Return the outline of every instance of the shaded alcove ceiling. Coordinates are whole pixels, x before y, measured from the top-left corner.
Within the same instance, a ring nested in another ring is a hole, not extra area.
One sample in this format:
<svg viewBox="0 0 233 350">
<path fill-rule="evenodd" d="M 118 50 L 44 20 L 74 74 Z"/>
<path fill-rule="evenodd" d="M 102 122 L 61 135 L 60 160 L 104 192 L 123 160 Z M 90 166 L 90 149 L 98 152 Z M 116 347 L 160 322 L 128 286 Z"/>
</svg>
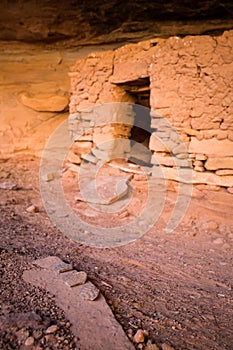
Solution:
<svg viewBox="0 0 233 350">
<path fill-rule="evenodd" d="M 0 5 L 0 40 L 17 40 L 29 42 L 60 42 L 70 40 L 70 44 L 95 44 L 128 40 L 133 41 L 156 36 L 161 36 L 212 33 L 216 34 L 233 27 L 233 4 L 231 0 L 198 0 L 194 3 L 190 1 L 173 0 L 165 1 L 160 0 L 150 2 L 143 0 L 112 0 L 106 1 L 98 0 L 94 1 L 88 0 L 63 0 L 59 1 L 51 0 L 20 0 L 16 1 L 8 0 L 1 0 Z"/>
</svg>

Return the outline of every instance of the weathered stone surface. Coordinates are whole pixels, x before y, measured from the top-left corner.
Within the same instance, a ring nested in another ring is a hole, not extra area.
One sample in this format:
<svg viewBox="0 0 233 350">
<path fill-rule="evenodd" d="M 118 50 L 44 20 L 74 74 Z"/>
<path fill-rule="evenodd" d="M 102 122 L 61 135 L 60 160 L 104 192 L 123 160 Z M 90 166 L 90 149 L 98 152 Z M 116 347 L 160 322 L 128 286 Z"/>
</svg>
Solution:
<svg viewBox="0 0 233 350">
<path fill-rule="evenodd" d="M 64 272 L 68 271 L 73 270 L 73 269 L 71 264 L 67 264 L 62 261 L 61 260 L 61 259 L 55 256 L 48 256 L 50 257 L 35 260 L 33 263 L 34 265 L 42 268 L 45 269 L 61 273 Z"/>
<path fill-rule="evenodd" d="M 160 141 L 157 136 L 152 134 L 150 140 L 149 147 L 152 151 L 161 152 L 169 152 L 169 151 L 165 144 Z"/>
<path fill-rule="evenodd" d="M 72 151 L 77 155 L 82 155 L 86 154 L 90 152 L 92 147 L 93 147 L 93 143 L 89 141 L 78 141 L 74 142 L 74 143 L 72 147 Z"/>
<path fill-rule="evenodd" d="M 152 90 L 160 101 L 165 96 L 164 102 L 170 104 L 160 111 L 167 116 L 174 126 L 190 128 L 195 123 L 205 131 L 203 137 L 212 137 L 207 128 L 211 127 L 217 131 L 215 138 L 232 140 L 232 135 L 229 131 L 232 127 L 232 87 L 230 71 L 232 71 L 232 36 L 229 31 L 212 39 L 211 36 L 178 38 L 174 37 L 167 40 L 151 40 L 135 45 L 131 45 L 121 50 L 122 62 L 114 62 L 114 53 L 105 53 L 100 57 L 90 54 L 84 66 L 80 65 L 76 71 L 82 72 L 82 66 L 87 73 L 90 67 L 90 73 L 86 79 L 82 73 L 72 72 L 74 81 L 80 94 L 72 97 L 71 105 L 75 106 L 86 101 L 91 104 L 120 100 L 129 98 L 129 94 L 121 87 L 110 83 L 114 63 L 119 66 L 116 70 L 128 60 L 133 65 L 128 69 L 135 75 L 140 76 L 145 69 L 144 63 L 151 59 L 155 67 L 148 65 L 147 76 L 151 75 L 150 80 Z M 42 93 L 54 95 L 68 91 L 67 67 L 72 64 L 76 58 L 72 52 L 68 61 L 63 52 L 53 52 L 53 60 L 48 52 L 41 58 L 33 47 L 29 55 L 14 52 L 7 66 L 6 61 L 7 53 L 1 62 L 1 72 L 0 80 L 3 87 L 1 97 L 1 134 L 2 146 L 13 151 L 17 149 L 19 142 L 29 148 L 43 149 L 43 142 L 66 115 L 54 118 L 53 112 L 37 112 L 22 105 L 16 97 L 22 91 L 29 91 L 32 97 Z M 24 38 L 42 40 L 55 40 L 66 37 L 72 27 L 72 35 L 76 35 L 79 30 L 77 15 L 75 26 L 71 26 L 61 20 L 63 15 L 70 20 L 73 9 L 69 13 L 66 3 L 59 14 L 59 20 L 56 19 L 56 11 L 49 14 L 49 29 L 46 15 L 37 17 L 43 5 L 39 6 L 39 10 L 31 13 L 30 18 L 26 22 L 22 20 L 26 10 L 24 5 L 20 11 L 13 11 L 14 26 L 10 25 L 9 17 L 3 13 L 11 13 L 14 5 L 5 0 L 1 13 L 3 29 L 7 26 L 6 34 L 16 38 Z M 113 41 L 122 35 L 127 39 L 127 27 L 122 26 L 114 33 L 106 35 Z M 213 21 L 196 26 L 195 34 L 210 26 L 214 28 Z M 130 40 L 135 36 L 142 23 L 141 21 L 128 26 L 137 32 L 131 33 Z M 89 88 L 81 92 L 83 82 L 78 80 L 80 76 L 85 80 Z M 111 23 L 111 28 L 121 21 L 120 17 Z M 30 21 L 36 17 L 38 21 L 31 28 Z M 100 25 L 108 29 L 111 21 L 107 21 L 108 25 L 104 22 Z M 209 11 L 205 9 L 205 13 L 212 13 L 213 7 L 208 4 Z M 150 30 L 158 31 L 157 27 L 149 26 Z M 133 78 L 122 70 L 120 74 Z M 1 36 L 4 37 L 4 30 L 1 30 Z M 56 24 L 56 30 L 51 30 Z M 171 29 L 172 25 L 165 24 Z M 147 35 L 143 31 L 140 35 Z M 152 95 L 151 102 L 155 101 Z M 29 8 L 35 6 L 34 2 Z"/>
<path fill-rule="evenodd" d="M 70 151 L 67 157 L 67 159 L 70 163 L 79 164 L 81 163 L 81 159 L 79 155 L 76 154 L 72 151 Z"/>
<path fill-rule="evenodd" d="M 62 276 L 66 284 L 71 287 L 75 287 L 75 286 L 84 284 L 85 283 L 87 279 L 87 275 L 84 271 L 80 271 L 78 272 L 74 270 L 74 271 L 67 272 L 62 274 Z"/>
<path fill-rule="evenodd" d="M 193 165 L 195 166 L 193 167 L 203 167 L 203 162 L 199 160 L 195 160 L 197 161 L 194 161 Z"/>
<path fill-rule="evenodd" d="M 128 156 L 130 159 L 134 159 L 136 160 L 135 162 L 137 165 L 137 160 L 141 161 L 146 164 L 150 164 L 151 160 L 151 156 L 152 156 L 151 152 L 145 147 L 141 144 L 140 143 L 136 143 L 129 149 L 129 153 L 130 152 Z"/>
<path fill-rule="evenodd" d="M 162 156 L 158 153 L 159 154 L 153 154 L 151 158 L 151 164 L 163 165 L 169 167 L 191 167 L 192 165 L 190 160 L 185 158 L 184 159 L 180 159 L 174 156 L 175 157 L 167 156 Z"/>
<path fill-rule="evenodd" d="M 215 157 L 226 157 L 233 156 L 233 143 L 229 140 L 220 140 L 214 139 L 198 141 L 195 137 L 192 137 L 190 143 L 189 152 L 194 153 L 203 153 L 207 155 L 211 155 Z"/>
<path fill-rule="evenodd" d="M 144 169 L 140 169 L 140 166 L 135 164 L 129 163 L 130 164 L 125 164 L 125 161 L 122 165 L 120 162 L 113 160 L 107 164 L 114 169 L 119 169 L 127 173 L 142 175 L 151 175 L 151 171 L 146 171 L 144 167 Z"/>
<path fill-rule="evenodd" d="M 72 265 L 71 264 L 67 264 L 67 263 L 62 262 L 54 265 L 53 265 L 52 269 L 55 271 L 56 271 L 60 273 L 64 273 L 70 271 L 74 270 L 73 269 Z"/>
<path fill-rule="evenodd" d="M 106 134 L 104 130 L 100 132 L 96 132 L 96 129 L 93 134 L 93 140 L 95 144 L 100 150 L 109 151 L 113 153 L 118 153 L 117 149 L 119 150 L 120 154 L 124 154 L 124 152 L 129 152 L 130 150 L 130 140 L 126 138 L 122 139 L 120 134 L 119 133 L 117 137 L 117 131 L 115 134 L 107 133 Z M 129 134 L 127 131 L 127 136 L 129 136 Z"/>
<path fill-rule="evenodd" d="M 111 151 L 114 147 L 113 148 L 114 140 L 114 135 L 111 133 L 103 133 L 102 130 L 95 129 L 93 135 L 93 141 L 96 146 L 98 146 L 99 149 L 104 150 L 109 150 Z"/>
<path fill-rule="evenodd" d="M 205 164 L 205 168 L 208 170 L 228 169 L 233 169 L 233 157 L 229 157 L 225 156 L 227 157 L 221 157 L 223 158 L 218 157 L 214 158 L 209 157 Z"/>
<path fill-rule="evenodd" d="M 22 104 L 20 98 L 20 94 L 23 93 L 31 97 L 38 96 L 66 96 L 66 106 L 69 98 L 69 78 L 67 74 L 68 68 L 80 55 L 80 51 L 74 52 L 61 51 L 56 49 L 47 50 L 40 46 L 18 43 L 9 41 L 1 44 L 0 57 L 0 64 L 1 68 L 0 79 L 0 115 L 1 153 L 5 155 L 11 155 L 16 152 L 35 154 L 40 157 L 46 141 L 61 122 L 68 118 L 68 111 L 60 112 L 38 112 Z"/>
<path fill-rule="evenodd" d="M 95 180 L 91 180 L 82 185 L 80 195 L 76 196 L 76 201 L 84 201 L 92 203 L 101 204 L 110 204 L 127 195 L 129 187 L 128 188 L 128 183 L 131 178 L 131 175 L 127 176 L 98 176 Z"/>
<path fill-rule="evenodd" d="M 119 138 L 117 139 L 112 139 L 108 141 L 101 143 L 100 146 L 92 149 L 92 153 L 99 159 L 103 160 L 104 161 L 108 161 L 117 158 L 125 158 L 127 152 L 130 152 L 130 140 L 128 139 Z"/>
<path fill-rule="evenodd" d="M 216 1 L 214 6 L 210 1 L 206 0 L 199 2 L 196 6 L 191 8 L 188 4 L 178 3 L 171 1 L 158 3 L 154 2 L 150 4 L 146 1 L 134 1 L 130 0 L 125 3 L 118 3 L 111 1 L 107 4 L 99 0 L 96 1 L 96 7 L 95 12 L 91 11 L 93 3 L 89 0 L 79 4 L 77 7 L 75 3 L 63 0 L 58 3 L 53 0 L 48 0 L 44 3 L 21 1 L 13 2 L 5 0 L 0 3 L 1 40 L 15 40 L 46 43 L 57 42 L 72 39 L 71 43 L 78 46 L 85 43 L 85 45 L 99 44 L 126 41 L 124 40 L 136 41 L 143 40 L 140 38 L 150 38 L 154 36 L 167 36 L 183 34 L 184 35 L 205 33 L 208 31 L 222 31 L 226 28 L 230 28 L 232 23 L 231 18 L 231 12 L 232 8 L 230 0 L 222 2 Z M 154 25 L 155 13 L 156 15 L 156 25 Z M 142 49 L 149 50 L 145 45 Z"/>
<path fill-rule="evenodd" d="M 97 148 L 96 148 L 92 150 L 92 152 L 96 158 L 97 159 L 102 160 L 100 161 L 105 161 L 107 162 L 113 159 L 114 159 L 113 152 L 113 150 L 101 150 Z M 124 152 L 120 154 L 118 154 L 118 157 L 123 157 L 124 153 Z"/>
<path fill-rule="evenodd" d="M 82 298 L 81 293 L 82 289 L 85 285 L 71 288 L 67 286 L 62 278 L 62 274 L 58 274 L 54 271 L 50 269 L 50 264 L 48 265 L 48 259 L 44 264 L 41 258 L 38 265 L 49 266 L 49 270 L 46 267 L 42 270 L 36 269 L 24 271 L 23 277 L 25 281 L 31 283 L 36 286 L 44 288 L 55 296 L 55 300 L 58 306 L 64 310 L 66 316 L 72 325 L 71 328 L 74 334 L 76 334 L 79 338 L 79 345 L 81 349 L 98 349 L 107 350 L 111 349 L 120 350 L 133 350 L 134 348 L 133 344 L 131 343 L 114 317 L 111 310 L 105 300 L 102 294 L 98 291 L 98 298 L 92 302 L 88 299 Z M 56 263 L 61 264 L 62 262 L 59 258 Z M 54 256 L 51 262 L 55 262 Z M 86 285 L 90 285 L 89 281 Z M 38 264 L 35 260 L 35 265 Z"/>
<path fill-rule="evenodd" d="M 71 74 L 71 114 L 84 103 L 89 102 L 94 104 L 119 101 L 138 102 L 151 107 L 151 122 L 152 134 L 150 138 L 149 149 L 157 153 L 171 153 L 181 161 L 179 167 L 186 167 L 185 160 L 189 158 L 186 149 L 192 154 L 195 172 L 204 173 L 208 170 L 222 170 L 220 169 L 210 169 L 207 158 L 221 158 L 233 156 L 232 137 L 233 122 L 232 113 L 233 99 L 232 82 L 228 72 L 233 69 L 232 58 L 233 31 L 229 31 L 220 36 L 184 37 L 172 37 L 166 40 L 148 41 L 123 46 L 116 50 L 108 52 L 108 58 L 101 53 L 94 53 L 76 63 Z M 132 110 L 116 111 L 111 104 L 107 111 L 100 109 L 93 118 L 80 117 L 86 120 L 79 123 L 84 129 L 93 122 L 93 139 L 97 147 L 93 152 L 97 158 L 107 161 L 114 158 L 116 147 L 113 141 L 108 144 L 104 141 L 117 137 L 129 137 L 129 130 L 124 129 L 124 118 L 132 116 Z M 223 186 L 231 180 L 223 176 L 230 173 L 225 171 L 232 168 L 224 167 L 224 173 L 220 172 L 222 179 L 216 174 L 206 174 L 204 178 L 209 182 L 221 182 Z M 120 157 L 130 159 L 132 151 L 127 154 L 123 149 L 119 153 Z M 174 167 L 170 158 L 160 162 L 168 167 Z M 106 118 L 108 126 L 95 128 L 99 120 L 103 123 Z M 111 117 L 117 122 L 122 122 L 121 127 L 111 125 Z M 152 163 L 156 165 L 156 154 L 152 158 Z M 90 101 L 90 94 L 94 98 Z M 145 101 L 150 96 L 150 101 Z M 85 72 L 84 79 L 82 72 Z"/>
<path fill-rule="evenodd" d="M 192 178 L 180 177 L 176 169 L 167 167 L 163 167 L 163 175 L 165 179 L 168 179 L 180 182 L 198 184 L 204 184 L 220 186 L 227 187 L 232 187 L 233 185 L 233 177 L 232 175 L 224 176 L 219 176 L 213 173 L 209 172 L 199 172 L 193 171 L 192 176 Z"/>
<path fill-rule="evenodd" d="M 207 160 L 207 156 L 204 154 L 196 154 L 195 157 L 196 160 L 199 161 L 203 161 Z"/>
<path fill-rule="evenodd" d="M 43 112 L 60 112 L 64 111 L 68 106 L 68 102 L 69 104 L 68 98 L 64 96 L 54 95 L 41 94 L 40 96 L 30 96 L 27 94 L 21 94 L 20 97 L 22 103 L 26 106 L 36 111 Z"/>
<path fill-rule="evenodd" d="M 151 163 L 154 164 L 159 164 L 171 167 L 175 166 L 175 159 L 173 157 L 169 156 L 161 156 L 158 154 L 153 154 L 151 158 Z"/>
<path fill-rule="evenodd" d="M 199 132 L 199 131 L 194 129 L 188 128 L 184 128 L 183 132 L 190 136 L 197 136 Z"/>
<path fill-rule="evenodd" d="M 202 191 L 218 191 L 220 190 L 220 186 L 212 185 L 201 184 L 199 185 L 194 186 L 199 190 Z"/>
<path fill-rule="evenodd" d="M 81 157 L 82 159 L 88 162 L 92 162 L 91 163 L 95 164 L 99 161 L 98 160 L 93 154 L 89 153 L 90 154 L 83 154 Z"/>
<path fill-rule="evenodd" d="M 194 170 L 200 172 L 204 172 L 205 171 L 204 166 L 196 166 L 195 165 Z"/>
<path fill-rule="evenodd" d="M 115 51 L 114 55 L 110 55 L 108 60 L 101 54 L 95 53 L 83 60 L 78 61 L 72 72 L 76 72 L 71 81 L 74 105 L 78 106 L 80 101 L 88 99 L 89 85 L 89 79 L 92 79 L 91 88 L 94 94 L 100 97 L 93 104 L 98 103 L 120 101 L 126 101 L 122 94 L 123 89 L 126 95 L 134 90 L 134 94 L 141 89 L 150 89 L 151 121 L 151 127 L 156 128 L 156 132 L 151 135 L 149 146 L 152 151 L 164 153 L 171 151 L 180 159 L 187 158 L 184 146 L 189 146 L 189 152 L 196 155 L 195 169 L 203 173 L 205 169 L 200 161 L 204 161 L 211 155 L 220 157 L 231 156 L 233 148 L 230 139 L 231 133 L 230 129 L 233 124 L 231 115 L 225 107 L 231 108 L 232 98 L 225 98 L 221 105 L 222 92 L 227 90 L 227 96 L 232 95 L 229 91 L 231 85 L 228 73 L 231 69 L 232 53 L 229 48 L 223 56 L 221 50 L 215 50 L 217 43 L 224 39 L 224 46 L 230 48 L 233 44 L 233 35 L 230 31 L 215 39 L 209 36 L 199 38 L 195 37 L 178 38 L 174 37 L 164 41 L 157 41 L 155 46 L 152 40 L 124 46 Z M 94 141 L 100 149 L 94 150 L 96 157 L 106 161 L 112 159 L 111 147 L 115 148 L 113 143 L 102 147 L 105 140 L 109 140 L 113 137 L 121 136 L 128 137 L 127 131 L 113 130 L 108 125 L 106 131 L 95 129 L 94 134 Z M 77 76 L 82 84 L 81 89 L 76 88 Z M 82 78 L 82 71 L 86 72 L 86 85 Z M 97 81 L 93 76 L 93 69 L 98 76 Z M 181 144 L 175 129 L 179 129 Z M 166 159 L 166 166 L 172 166 L 171 162 Z M 102 100 L 104 90 L 107 99 Z M 215 63 L 217 69 L 211 68 Z M 116 113 L 118 122 L 120 114 Z M 220 64 L 225 56 L 224 64 Z M 172 51 L 172 56 L 168 53 Z M 212 100 L 209 96 L 214 96 Z"/>
<path fill-rule="evenodd" d="M 151 58 L 146 50 L 143 50 L 143 45 L 148 44 L 148 47 L 151 48 L 151 54 L 155 48 L 154 49 L 149 41 L 148 43 L 141 43 L 124 46 L 116 50 L 115 59 L 114 58 L 115 66 L 114 73 L 111 78 L 111 82 L 116 83 L 124 83 L 130 81 L 136 80 L 139 78 L 143 78 L 148 76 L 148 67 L 151 61 Z M 134 55 L 130 55 L 131 50 L 133 50 Z"/>
<path fill-rule="evenodd" d="M 221 169 L 223 170 L 218 170 L 216 171 L 216 175 L 222 176 L 229 175 L 233 175 L 233 169 Z"/>
<path fill-rule="evenodd" d="M 80 297 L 85 300 L 88 300 L 93 301 L 97 299 L 100 293 L 99 289 L 93 284 L 91 282 L 87 282 L 84 286 L 83 285 L 80 291 Z"/>
</svg>

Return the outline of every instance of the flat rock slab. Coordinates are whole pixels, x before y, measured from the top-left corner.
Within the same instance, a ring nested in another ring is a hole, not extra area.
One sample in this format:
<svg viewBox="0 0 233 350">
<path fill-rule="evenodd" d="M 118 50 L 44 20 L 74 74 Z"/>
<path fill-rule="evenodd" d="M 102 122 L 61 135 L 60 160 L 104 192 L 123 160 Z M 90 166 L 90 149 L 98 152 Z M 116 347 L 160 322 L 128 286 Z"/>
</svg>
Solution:
<svg viewBox="0 0 233 350">
<path fill-rule="evenodd" d="M 128 184 L 129 181 L 132 176 L 97 176 L 95 180 L 91 180 L 81 186 L 81 191 L 80 195 L 76 196 L 76 201 L 83 201 L 96 204 L 105 204 L 107 205 L 115 202 L 121 198 L 127 195 L 129 189 Z"/>
<path fill-rule="evenodd" d="M 24 271 L 23 277 L 25 281 L 45 289 L 54 295 L 57 305 L 63 309 L 67 317 L 72 324 L 72 332 L 79 337 L 80 350 L 108 350 L 112 349 L 117 350 L 131 350 L 135 349 L 133 345 L 127 337 L 119 323 L 115 319 L 113 314 L 105 299 L 96 286 L 89 281 L 85 282 L 83 278 L 81 284 L 76 285 L 67 283 L 70 279 L 72 274 L 70 265 L 63 262 L 58 257 L 49 257 L 34 261 L 35 269 Z M 73 275 L 80 272 L 74 270 Z M 84 278 L 85 272 L 82 272 Z"/>
<path fill-rule="evenodd" d="M 68 97 L 63 96 L 47 94 L 41 94 L 37 96 L 30 96 L 25 93 L 23 93 L 19 96 L 21 97 L 21 101 L 25 106 L 30 108 L 36 111 L 43 112 L 59 112 L 64 111 L 67 107 L 69 102 L 67 98 Z"/>
</svg>

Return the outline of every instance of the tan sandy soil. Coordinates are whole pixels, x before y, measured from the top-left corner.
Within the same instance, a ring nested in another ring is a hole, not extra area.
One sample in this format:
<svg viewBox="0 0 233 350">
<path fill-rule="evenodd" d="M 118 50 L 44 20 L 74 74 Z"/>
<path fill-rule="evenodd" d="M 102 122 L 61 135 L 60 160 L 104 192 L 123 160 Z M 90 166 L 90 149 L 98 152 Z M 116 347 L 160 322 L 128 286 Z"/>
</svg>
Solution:
<svg viewBox="0 0 233 350">
<path fill-rule="evenodd" d="M 174 191 L 175 184 L 169 183 L 167 194 L 167 207 L 162 217 L 153 229 L 135 242 L 121 247 L 104 249 L 88 247 L 64 237 L 49 220 L 43 208 L 40 196 L 38 181 L 39 159 L 19 156 L 0 163 L 0 182 L 12 182 L 20 186 L 18 190 L 1 190 L 0 204 L 1 262 L 1 316 L 1 349 L 24 349 L 24 340 L 20 343 L 18 331 L 23 329 L 27 336 L 34 336 L 34 350 L 38 345 L 43 349 L 78 348 L 78 339 L 74 339 L 63 313 L 56 305 L 52 296 L 45 291 L 25 283 L 22 278 L 23 270 L 31 268 L 33 259 L 50 255 L 56 255 L 65 261 L 73 264 L 75 268 L 84 270 L 105 296 L 115 315 L 130 337 L 140 328 L 148 332 L 143 348 L 148 339 L 160 346 L 165 342 L 177 349 L 232 349 L 233 337 L 232 300 L 232 246 L 233 240 L 232 195 L 223 189 L 213 192 L 203 187 L 195 188 L 189 209 L 179 227 L 171 234 L 164 233 L 164 226 L 176 195 Z M 74 200 L 76 189 L 73 185 L 76 174 L 69 171 L 64 174 L 65 192 L 73 207 L 82 214 L 88 209 L 85 203 L 77 205 Z M 146 182 L 134 175 L 132 182 L 135 192 L 135 201 L 142 192 Z M 45 336 L 47 327 L 54 323 L 59 326 L 53 338 L 49 340 Z M 32 204 L 39 208 L 39 213 L 30 213 L 25 210 Z M 43 335 L 37 340 L 34 334 L 39 327 Z M 127 220 L 136 214 L 129 211 L 129 216 L 119 220 Z M 99 223 L 103 224 L 104 217 L 99 216 Z M 15 322 L 9 321 L 9 315 Z M 25 316 L 21 313 L 30 313 Z"/>
</svg>

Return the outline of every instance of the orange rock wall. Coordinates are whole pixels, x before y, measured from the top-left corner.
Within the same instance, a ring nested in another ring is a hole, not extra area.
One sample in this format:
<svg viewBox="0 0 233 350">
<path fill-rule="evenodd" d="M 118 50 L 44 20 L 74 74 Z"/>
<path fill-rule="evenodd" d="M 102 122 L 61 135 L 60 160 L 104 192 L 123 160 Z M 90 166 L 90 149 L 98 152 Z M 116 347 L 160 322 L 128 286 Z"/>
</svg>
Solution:
<svg viewBox="0 0 233 350">
<path fill-rule="evenodd" d="M 58 48 L 54 45 L 49 48 L 45 45 L 37 45 L 14 42 L 0 42 L 0 135 L 1 141 L 0 154 L 0 158 L 9 157 L 16 153 L 25 153 L 41 155 L 47 140 L 52 134 L 55 129 L 60 123 L 68 118 L 68 114 L 70 81 L 68 74 L 70 66 L 74 64 L 78 58 L 84 57 L 94 49 L 90 46 L 77 49 Z M 96 49 L 102 50 L 106 50 L 108 47 L 101 46 Z M 111 48 L 116 47 L 112 44 Z"/>
</svg>

